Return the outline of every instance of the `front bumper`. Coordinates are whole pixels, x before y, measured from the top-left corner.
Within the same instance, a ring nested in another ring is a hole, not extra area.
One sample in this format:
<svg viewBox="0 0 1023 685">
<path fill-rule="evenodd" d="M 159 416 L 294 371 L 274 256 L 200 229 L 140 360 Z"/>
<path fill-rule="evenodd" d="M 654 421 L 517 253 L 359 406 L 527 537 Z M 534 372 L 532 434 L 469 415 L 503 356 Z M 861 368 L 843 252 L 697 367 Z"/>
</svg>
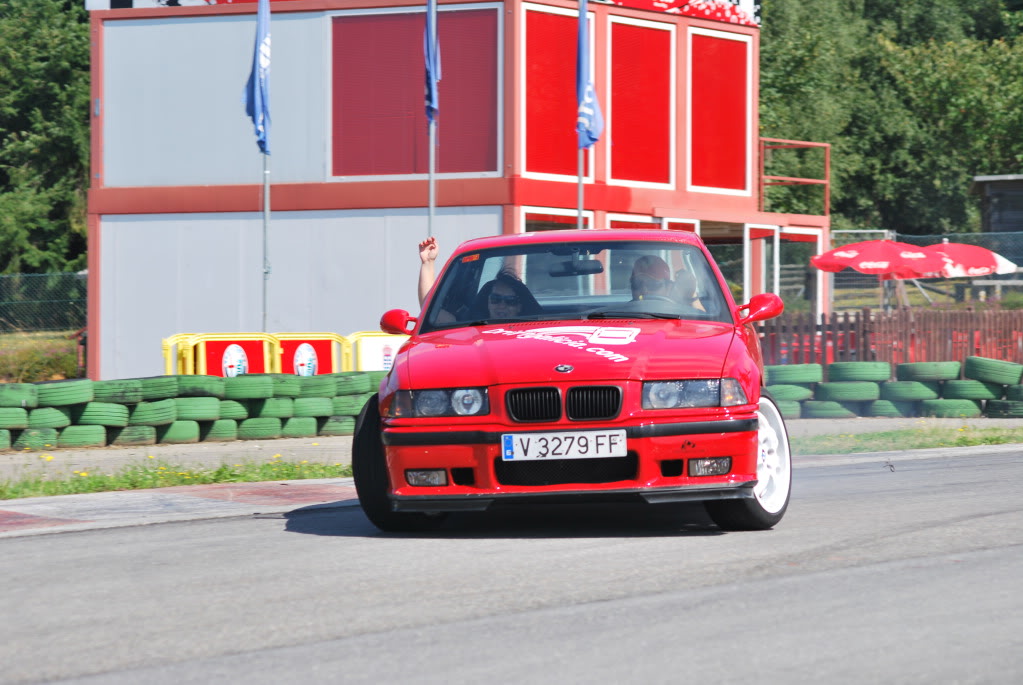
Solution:
<svg viewBox="0 0 1023 685">
<path fill-rule="evenodd" d="M 756 483 L 757 418 L 750 417 L 613 427 L 626 429 L 628 455 L 625 475 L 614 468 L 606 479 L 581 472 L 587 465 L 571 464 L 576 474 L 555 482 L 529 482 L 529 477 L 501 475 L 501 435 L 507 432 L 530 432 L 519 430 L 426 430 L 409 427 L 385 427 L 382 436 L 392 488 L 390 495 L 394 511 L 427 512 L 484 510 L 496 503 L 528 503 L 532 502 L 638 500 L 656 503 L 749 498 Z M 731 457 L 732 468 L 726 475 L 710 477 L 688 476 L 688 460 L 713 457 Z M 404 473 L 410 469 L 445 469 L 449 485 L 436 487 L 409 486 Z M 602 469 L 608 460 L 593 459 L 595 469 Z M 552 461 L 540 461 L 536 468 L 548 468 Z"/>
</svg>

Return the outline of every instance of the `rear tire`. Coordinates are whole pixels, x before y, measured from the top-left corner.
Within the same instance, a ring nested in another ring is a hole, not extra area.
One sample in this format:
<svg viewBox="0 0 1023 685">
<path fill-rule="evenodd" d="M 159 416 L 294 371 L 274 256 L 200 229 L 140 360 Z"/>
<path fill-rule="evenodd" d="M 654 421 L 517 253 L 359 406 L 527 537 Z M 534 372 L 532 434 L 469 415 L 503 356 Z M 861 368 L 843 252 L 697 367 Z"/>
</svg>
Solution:
<svg viewBox="0 0 1023 685">
<path fill-rule="evenodd" d="M 374 394 L 364 406 L 357 419 L 352 448 L 352 466 L 354 482 L 361 507 L 369 520 L 378 528 L 386 532 L 421 532 L 433 530 L 441 525 L 447 515 L 441 513 L 431 514 L 393 511 L 389 495 L 391 489 L 386 462 L 386 457 L 381 439 L 381 428 L 378 399 Z"/>
<path fill-rule="evenodd" d="M 753 489 L 754 498 L 735 500 L 723 500 L 707 502 L 705 507 L 711 519 L 723 530 L 768 530 L 781 520 L 788 506 L 791 488 L 792 474 L 791 454 L 787 431 L 781 413 L 773 400 L 765 394 L 761 396 L 758 414 L 758 449 L 757 472 L 758 482 Z"/>
</svg>

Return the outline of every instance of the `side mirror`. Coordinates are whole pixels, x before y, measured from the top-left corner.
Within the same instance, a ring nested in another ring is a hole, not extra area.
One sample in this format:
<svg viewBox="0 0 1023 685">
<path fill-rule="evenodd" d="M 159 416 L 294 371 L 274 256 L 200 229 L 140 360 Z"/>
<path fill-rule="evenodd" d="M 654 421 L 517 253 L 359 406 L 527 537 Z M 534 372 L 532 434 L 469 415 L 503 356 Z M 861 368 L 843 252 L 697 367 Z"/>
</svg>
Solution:
<svg viewBox="0 0 1023 685">
<path fill-rule="evenodd" d="M 380 327 L 382 331 L 389 334 L 404 335 L 408 335 L 418 322 L 417 318 L 410 315 L 407 311 L 400 309 L 387 310 L 380 319 Z"/>
<path fill-rule="evenodd" d="M 738 321 L 739 325 L 743 325 L 773 318 L 781 314 L 784 310 L 784 303 L 780 297 L 773 293 L 764 293 L 753 296 L 748 304 L 739 307 L 739 311 L 748 310 L 747 314 Z"/>
</svg>

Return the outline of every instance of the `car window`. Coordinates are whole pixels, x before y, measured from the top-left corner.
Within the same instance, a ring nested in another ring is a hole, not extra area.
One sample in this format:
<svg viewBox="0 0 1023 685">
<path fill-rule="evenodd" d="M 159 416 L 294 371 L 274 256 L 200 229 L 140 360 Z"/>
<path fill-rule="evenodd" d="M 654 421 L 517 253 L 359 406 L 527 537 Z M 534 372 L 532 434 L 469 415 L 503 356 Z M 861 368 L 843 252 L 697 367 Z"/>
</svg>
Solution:
<svg viewBox="0 0 1023 685">
<path fill-rule="evenodd" d="M 704 253 L 697 246 L 650 241 L 609 241 L 510 246 L 457 254 L 443 272 L 424 319 L 424 331 L 475 324 L 522 321 L 615 318 L 667 318 L 724 321 L 732 320 L 718 281 Z"/>
</svg>

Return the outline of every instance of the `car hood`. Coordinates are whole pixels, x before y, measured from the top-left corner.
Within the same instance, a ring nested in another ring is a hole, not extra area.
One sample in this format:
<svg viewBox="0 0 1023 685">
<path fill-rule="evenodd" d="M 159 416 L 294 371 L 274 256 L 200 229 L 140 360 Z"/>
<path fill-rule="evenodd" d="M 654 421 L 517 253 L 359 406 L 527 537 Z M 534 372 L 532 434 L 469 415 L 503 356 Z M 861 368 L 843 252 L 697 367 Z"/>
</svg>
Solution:
<svg viewBox="0 0 1023 685">
<path fill-rule="evenodd" d="M 398 377 L 411 387 L 487 386 L 506 383 L 537 383 L 563 381 L 596 381 L 628 379 L 716 378 L 721 376 L 725 360 L 736 336 L 735 326 L 714 322 L 645 320 L 637 321 L 562 324 L 551 322 L 481 326 L 434 332 L 411 339 L 395 362 Z"/>
</svg>

